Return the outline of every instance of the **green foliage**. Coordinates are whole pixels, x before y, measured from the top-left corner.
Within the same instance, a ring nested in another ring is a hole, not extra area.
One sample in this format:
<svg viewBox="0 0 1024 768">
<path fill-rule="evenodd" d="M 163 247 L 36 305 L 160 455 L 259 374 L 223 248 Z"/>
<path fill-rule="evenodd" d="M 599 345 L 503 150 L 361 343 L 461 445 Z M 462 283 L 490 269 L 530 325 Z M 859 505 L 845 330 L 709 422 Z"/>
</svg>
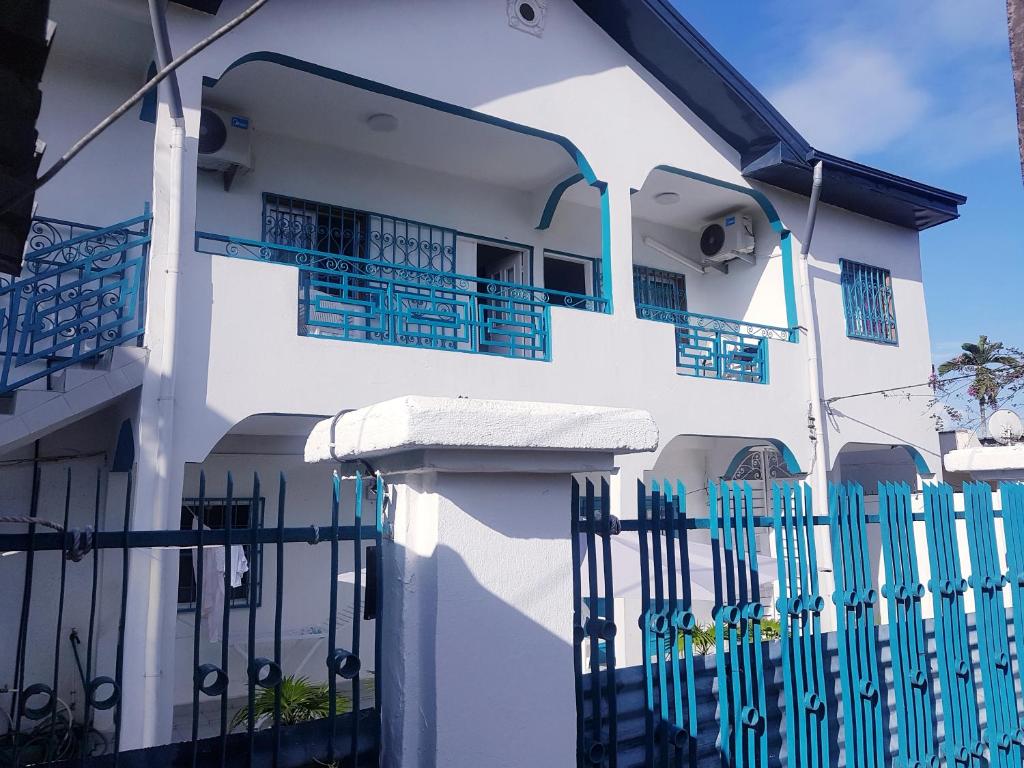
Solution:
<svg viewBox="0 0 1024 768">
<path fill-rule="evenodd" d="M 966 377 L 973 380 L 967 388 L 967 395 L 977 402 L 980 420 L 984 420 L 989 409 L 1001 407 L 1000 394 L 1007 391 L 1012 398 L 1021 388 L 1024 383 L 1024 360 L 1019 350 L 1005 347 L 1004 343 L 991 341 L 983 334 L 976 343 L 967 342 L 961 345 L 962 353 L 940 365 L 935 383 L 938 391 L 947 394 L 957 388 L 952 385 Z"/>
<path fill-rule="evenodd" d="M 691 634 L 693 645 L 693 652 L 698 655 L 707 655 L 715 652 L 716 646 L 716 629 L 714 624 L 701 625 L 697 623 Z M 779 621 L 774 619 L 761 619 L 760 624 L 762 642 L 771 642 L 781 639 L 781 626 Z M 680 650 L 684 648 L 685 632 L 680 632 L 678 642 Z M 753 624 L 748 622 L 748 629 L 752 638 Z"/>
<path fill-rule="evenodd" d="M 329 708 L 329 689 L 327 683 L 312 683 L 305 677 L 285 676 L 281 683 L 281 724 L 286 725 L 328 717 Z M 275 688 L 260 689 L 255 700 L 254 713 L 257 727 L 274 718 Z M 248 718 L 248 706 L 244 706 L 234 715 L 230 726 L 232 730 L 246 723 Z M 351 698 L 336 692 L 336 702 L 338 714 L 351 710 Z"/>
</svg>

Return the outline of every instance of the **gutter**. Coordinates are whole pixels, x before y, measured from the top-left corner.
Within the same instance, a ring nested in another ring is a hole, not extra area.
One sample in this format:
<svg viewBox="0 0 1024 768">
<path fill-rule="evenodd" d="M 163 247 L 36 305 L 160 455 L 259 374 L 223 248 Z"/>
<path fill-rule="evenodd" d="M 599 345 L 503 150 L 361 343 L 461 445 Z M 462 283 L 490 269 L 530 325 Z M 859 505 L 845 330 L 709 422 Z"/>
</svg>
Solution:
<svg viewBox="0 0 1024 768">
<path fill-rule="evenodd" d="M 813 167 L 813 177 L 806 221 L 800 249 L 800 315 L 804 320 L 803 329 L 807 344 L 806 370 L 808 389 L 808 430 L 813 449 L 812 463 L 809 474 L 812 480 L 816 514 L 825 514 L 828 507 L 828 474 L 826 420 L 827 412 L 819 363 L 817 319 L 812 310 L 811 287 L 809 272 L 809 252 L 815 226 L 823 179 L 823 162 L 819 160 Z"/>
<path fill-rule="evenodd" d="M 165 271 L 161 337 L 157 373 L 159 380 L 156 408 L 157 420 L 156 427 L 155 478 L 152 508 L 154 527 L 170 527 L 174 520 L 174 510 L 180 506 L 181 488 L 172 484 L 174 460 L 173 440 L 177 368 L 176 361 L 181 253 L 182 196 L 185 132 L 182 103 L 176 72 L 172 72 L 167 79 L 164 92 L 172 122 L 169 145 L 166 223 L 166 248 L 157 261 Z M 168 593 L 165 584 L 171 565 L 163 558 L 154 558 L 149 567 L 149 596 L 145 619 L 148 637 L 164 638 Z M 157 710 L 162 690 L 169 682 L 162 676 L 166 651 L 166 640 L 148 643 L 144 652 L 144 676 L 141 700 L 145 709 Z M 148 0 L 158 67 L 165 68 L 171 59 L 165 12 L 166 0 Z M 160 743 L 162 721 L 156 711 L 145 711 L 142 716 L 142 747 Z"/>
</svg>

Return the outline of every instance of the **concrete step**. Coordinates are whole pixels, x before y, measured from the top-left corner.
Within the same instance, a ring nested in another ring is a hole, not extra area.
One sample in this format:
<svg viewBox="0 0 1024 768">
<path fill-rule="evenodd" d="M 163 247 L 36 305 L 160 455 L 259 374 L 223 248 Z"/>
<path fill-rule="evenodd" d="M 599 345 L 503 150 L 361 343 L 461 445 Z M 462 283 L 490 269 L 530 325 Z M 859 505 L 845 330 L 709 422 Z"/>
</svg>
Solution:
<svg viewBox="0 0 1024 768">
<path fill-rule="evenodd" d="M 50 388 L 46 389 L 46 378 L 39 379 L 43 387 L 26 386 L 7 396 L 0 399 L 0 454 L 27 444 L 72 422 L 97 411 L 122 395 L 141 385 L 148 355 L 148 349 L 135 346 L 115 348 L 105 353 L 100 361 L 74 365 L 50 376 Z"/>
</svg>

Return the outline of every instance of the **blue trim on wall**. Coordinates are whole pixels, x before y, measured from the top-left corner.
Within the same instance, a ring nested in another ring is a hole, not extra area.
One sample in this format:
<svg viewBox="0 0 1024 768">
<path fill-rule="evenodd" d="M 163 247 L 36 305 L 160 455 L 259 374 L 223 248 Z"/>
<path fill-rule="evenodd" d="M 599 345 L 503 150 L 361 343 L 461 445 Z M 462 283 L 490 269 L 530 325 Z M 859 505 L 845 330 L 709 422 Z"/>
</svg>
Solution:
<svg viewBox="0 0 1024 768">
<path fill-rule="evenodd" d="M 542 212 L 541 217 L 536 229 L 543 230 L 549 228 L 554 215 L 561 198 L 566 191 L 584 178 L 582 173 L 577 173 L 565 179 L 557 184 L 552 190 Z"/>
<path fill-rule="evenodd" d="M 158 90 L 155 86 L 145 94 L 141 103 L 139 118 L 142 121 L 155 124 L 157 114 Z M 155 76 L 157 71 L 155 62 L 151 61 L 148 68 L 147 73 L 146 80 L 149 81 Z"/>
<path fill-rule="evenodd" d="M 902 444 L 898 446 L 902 448 L 909 454 L 915 465 L 918 474 L 930 476 L 934 474 L 926 461 L 920 452 L 915 448 L 909 445 Z"/>
<path fill-rule="evenodd" d="M 799 322 L 796 299 L 796 291 L 791 234 L 783 225 L 777 210 L 767 196 L 758 190 L 693 172 L 666 165 L 658 165 L 653 170 L 659 170 L 735 191 L 753 198 L 765 214 L 772 228 L 780 237 L 780 247 L 782 260 L 785 304 L 787 325 L 791 331 L 791 341 L 796 341 Z"/>
<path fill-rule="evenodd" d="M 610 229 L 610 216 L 606 183 L 598 179 L 589 162 L 576 145 L 564 136 L 510 121 L 436 99 L 418 94 L 276 52 L 264 51 L 253 51 L 239 58 L 226 67 L 219 77 L 203 76 L 203 87 L 214 87 L 225 74 L 246 63 L 259 62 L 273 63 L 386 96 L 406 101 L 468 119 L 554 142 L 564 149 L 576 165 L 583 180 L 601 192 L 602 242 L 602 273 L 611 276 Z M 607 313 L 613 312 L 611 278 L 603 281 L 604 297 L 607 301 Z"/>
<path fill-rule="evenodd" d="M 768 443 L 778 450 L 788 471 L 794 475 L 801 474 L 805 474 L 801 468 L 793 452 L 781 440 L 769 438 L 758 442 L 763 443 Z M 736 470 L 740 464 L 752 450 L 753 446 L 747 446 L 741 450 L 734 456 L 722 477 L 730 477 Z"/>
</svg>

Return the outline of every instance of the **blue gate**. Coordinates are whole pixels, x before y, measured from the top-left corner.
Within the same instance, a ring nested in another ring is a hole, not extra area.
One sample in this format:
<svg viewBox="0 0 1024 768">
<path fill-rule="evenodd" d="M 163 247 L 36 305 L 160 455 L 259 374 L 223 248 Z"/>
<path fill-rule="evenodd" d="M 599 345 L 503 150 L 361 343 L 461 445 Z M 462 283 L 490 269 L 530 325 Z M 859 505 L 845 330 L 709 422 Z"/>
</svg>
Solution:
<svg viewBox="0 0 1024 768">
<path fill-rule="evenodd" d="M 814 514 L 810 486 L 795 482 L 775 483 L 768 513 L 759 515 L 748 483 L 720 482 L 707 487 L 707 507 L 698 515 L 688 513 L 685 487 L 667 482 L 638 485 L 636 518 L 619 520 L 609 514 L 608 487 L 574 483 L 572 515 L 575 586 L 575 651 L 579 766 L 711 766 L 814 768 L 836 766 L 929 768 L 1021 765 L 1023 742 L 1018 662 L 1024 606 L 1024 484 L 1003 484 L 995 496 L 987 484 L 965 484 L 962 511 L 956 510 L 951 486 L 931 484 L 918 496 L 905 484 L 882 483 L 871 497 L 858 484 L 830 485 L 828 514 Z M 637 595 L 615 585 L 639 582 Z"/>
</svg>

